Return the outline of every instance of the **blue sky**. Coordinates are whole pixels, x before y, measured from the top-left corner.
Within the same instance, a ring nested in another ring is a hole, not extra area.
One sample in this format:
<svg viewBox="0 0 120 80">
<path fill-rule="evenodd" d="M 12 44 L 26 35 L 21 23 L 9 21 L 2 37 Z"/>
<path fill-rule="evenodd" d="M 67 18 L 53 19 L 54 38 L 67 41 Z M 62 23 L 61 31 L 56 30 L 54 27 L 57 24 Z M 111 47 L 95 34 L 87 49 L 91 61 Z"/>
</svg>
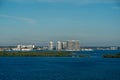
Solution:
<svg viewBox="0 0 120 80">
<path fill-rule="evenodd" d="M 120 1 L 118 0 L 0 0 L 0 45 L 14 45 L 22 43 L 25 44 L 36 44 L 40 45 L 40 43 L 44 43 L 50 41 L 50 40 L 55 41 L 60 40 L 62 41 L 74 39 L 80 40 L 81 46 L 120 46 L 120 38 L 119 34 L 120 26 Z"/>
</svg>

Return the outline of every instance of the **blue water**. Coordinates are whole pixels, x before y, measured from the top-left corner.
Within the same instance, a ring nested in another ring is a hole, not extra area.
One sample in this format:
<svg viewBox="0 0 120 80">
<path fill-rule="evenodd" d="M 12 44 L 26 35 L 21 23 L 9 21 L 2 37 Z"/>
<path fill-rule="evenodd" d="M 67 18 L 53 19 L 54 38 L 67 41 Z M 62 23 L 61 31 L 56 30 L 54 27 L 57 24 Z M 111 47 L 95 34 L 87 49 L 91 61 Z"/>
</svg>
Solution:
<svg viewBox="0 0 120 80">
<path fill-rule="evenodd" d="M 95 50 L 91 51 L 78 51 L 74 53 L 79 54 L 88 54 L 92 57 L 98 57 L 96 58 L 100 57 L 103 57 L 104 54 L 113 54 L 120 53 L 120 50 Z"/>
<path fill-rule="evenodd" d="M 61 57 L 0 57 L 0 80 L 120 80 L 120 59 L 114 58 L 94 58 L 74 58 L 68 57 L 70 58 L 65 57 L 59 58 Z"/>
</svg>

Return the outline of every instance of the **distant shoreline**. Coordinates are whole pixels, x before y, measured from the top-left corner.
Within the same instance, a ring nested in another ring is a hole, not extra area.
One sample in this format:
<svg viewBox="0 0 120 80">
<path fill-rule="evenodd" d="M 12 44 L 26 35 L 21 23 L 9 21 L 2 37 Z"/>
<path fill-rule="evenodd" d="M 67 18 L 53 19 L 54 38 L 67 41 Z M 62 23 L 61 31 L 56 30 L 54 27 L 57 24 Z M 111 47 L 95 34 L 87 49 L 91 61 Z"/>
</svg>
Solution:
<svg viewBox="0 0 120 80">
<path fill-rule="evenodd" d="M 83 53 L 77 54 L 73 52 L 67 51 L 52 51 L 38 52 L 25 52 L 21 51 L 11 52 L 7 51 L 4 51 L 0 52 L 0 57 L 81 57 L 90 58 L 91 56 L 91 54 L 85 54 Z M 120 58 L 120 53 L 112 54 L 108 54 L 110 53 L 106 54 L 103 54 L 102 57 L 105 58 Z"/>
<path fill-rule="evenodd" d="M 68 57 L 72 56 L 71 52 L 59 52 L 61 51 L 57 52 L 24 52 L 18 51 L 20 52 L 0 52 L 0 56 L 3 57 L 23 57 L 21 56 L 26 57 L 46 57 L 44 56 L 51 57 L 64 57 L 62 56 L 67 57 Z"/>
<path fill-rule="evenodd" d="M 105 58 L 120 58 L 120 53 L 116 54 L 112 55 L 114 54 L 106 54 L 102 56 Z"/>
<path fill-rule="evenodd" d="M 8 52 L 4 51 L 6 52 L 0 52 L 0 57 L 90 57 L 90 55 L 86 54 L 75 54 L 69 51 L 54 51 L 50 52 L 52 51 L 42 52 L 24 52 L 20 51 L 16 52 Z"/>
</svg>

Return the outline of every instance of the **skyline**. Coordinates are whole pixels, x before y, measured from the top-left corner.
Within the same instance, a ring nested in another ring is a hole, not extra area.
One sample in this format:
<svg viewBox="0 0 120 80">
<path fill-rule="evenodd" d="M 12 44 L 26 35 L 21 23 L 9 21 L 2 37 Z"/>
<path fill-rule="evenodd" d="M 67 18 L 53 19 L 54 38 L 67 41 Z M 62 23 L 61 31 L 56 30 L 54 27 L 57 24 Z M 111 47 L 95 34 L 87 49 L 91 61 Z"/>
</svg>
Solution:
<svg viewBox="0 0 120 80">
<path fill-rule="evenodd" d="M 0 3 L 0 45 L 14 45 L 22 43 L 25 44 L 30 44 L 28 43 L 36 44 L 40 42 L 56 41 L 58 40 L 62 41 L 75 39 L 80 41 L 81 46 L 120 46 L 120 39 L 119 35 L 120 25 L 120 1 L 118 0 L 1 0 Z"/>
</svg>

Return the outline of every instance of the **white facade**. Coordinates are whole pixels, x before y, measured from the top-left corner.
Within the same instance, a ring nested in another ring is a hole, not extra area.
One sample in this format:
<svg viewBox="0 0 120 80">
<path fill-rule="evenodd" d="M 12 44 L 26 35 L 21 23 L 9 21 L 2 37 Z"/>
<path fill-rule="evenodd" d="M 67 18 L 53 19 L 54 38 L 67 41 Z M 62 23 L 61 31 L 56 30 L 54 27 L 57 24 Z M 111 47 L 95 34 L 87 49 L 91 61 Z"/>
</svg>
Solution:
<svg viewBox="0 0 120 80">
<path fill-rule="evenodd" d="M 62 48 L 64 51 L 67 47 L 67 42 L 62 42 Z"/>
<path fill-rule="evenodd" d="M 13 51 L 20 51 L 20 48 L 12 48 Z"/>
<path fill-rule="evenodd" d="M 59 41 L 57 41 L 56 50 L 58 50 L 58 51 L 62 50 L 62 43 Z"/>
<path fill-rule="evenodd" d="M 68 40 L 67 43 L 67 50 L 70 51 L 79 51 L 80 49 L 80 44 L 78 40 Z"/>
<path fill-rule="evenodd" d="M 53 50 L 54 46 L 52 41 L 50 41 L 49 44 L 49 50 Z"/>
<path fill-rule="evenodd" d="M 36 46 L 32 45 L 17 45 L 17 48 L 34 48 Z"/>
<path fill-rule="evenodd" d="M 15 48 L 12 50 L 19 51 L 29 51 L 33 50 L 34 47 L 35 49 L 35 45 L 17 45 L 17 48 Z"/>
</svg>

